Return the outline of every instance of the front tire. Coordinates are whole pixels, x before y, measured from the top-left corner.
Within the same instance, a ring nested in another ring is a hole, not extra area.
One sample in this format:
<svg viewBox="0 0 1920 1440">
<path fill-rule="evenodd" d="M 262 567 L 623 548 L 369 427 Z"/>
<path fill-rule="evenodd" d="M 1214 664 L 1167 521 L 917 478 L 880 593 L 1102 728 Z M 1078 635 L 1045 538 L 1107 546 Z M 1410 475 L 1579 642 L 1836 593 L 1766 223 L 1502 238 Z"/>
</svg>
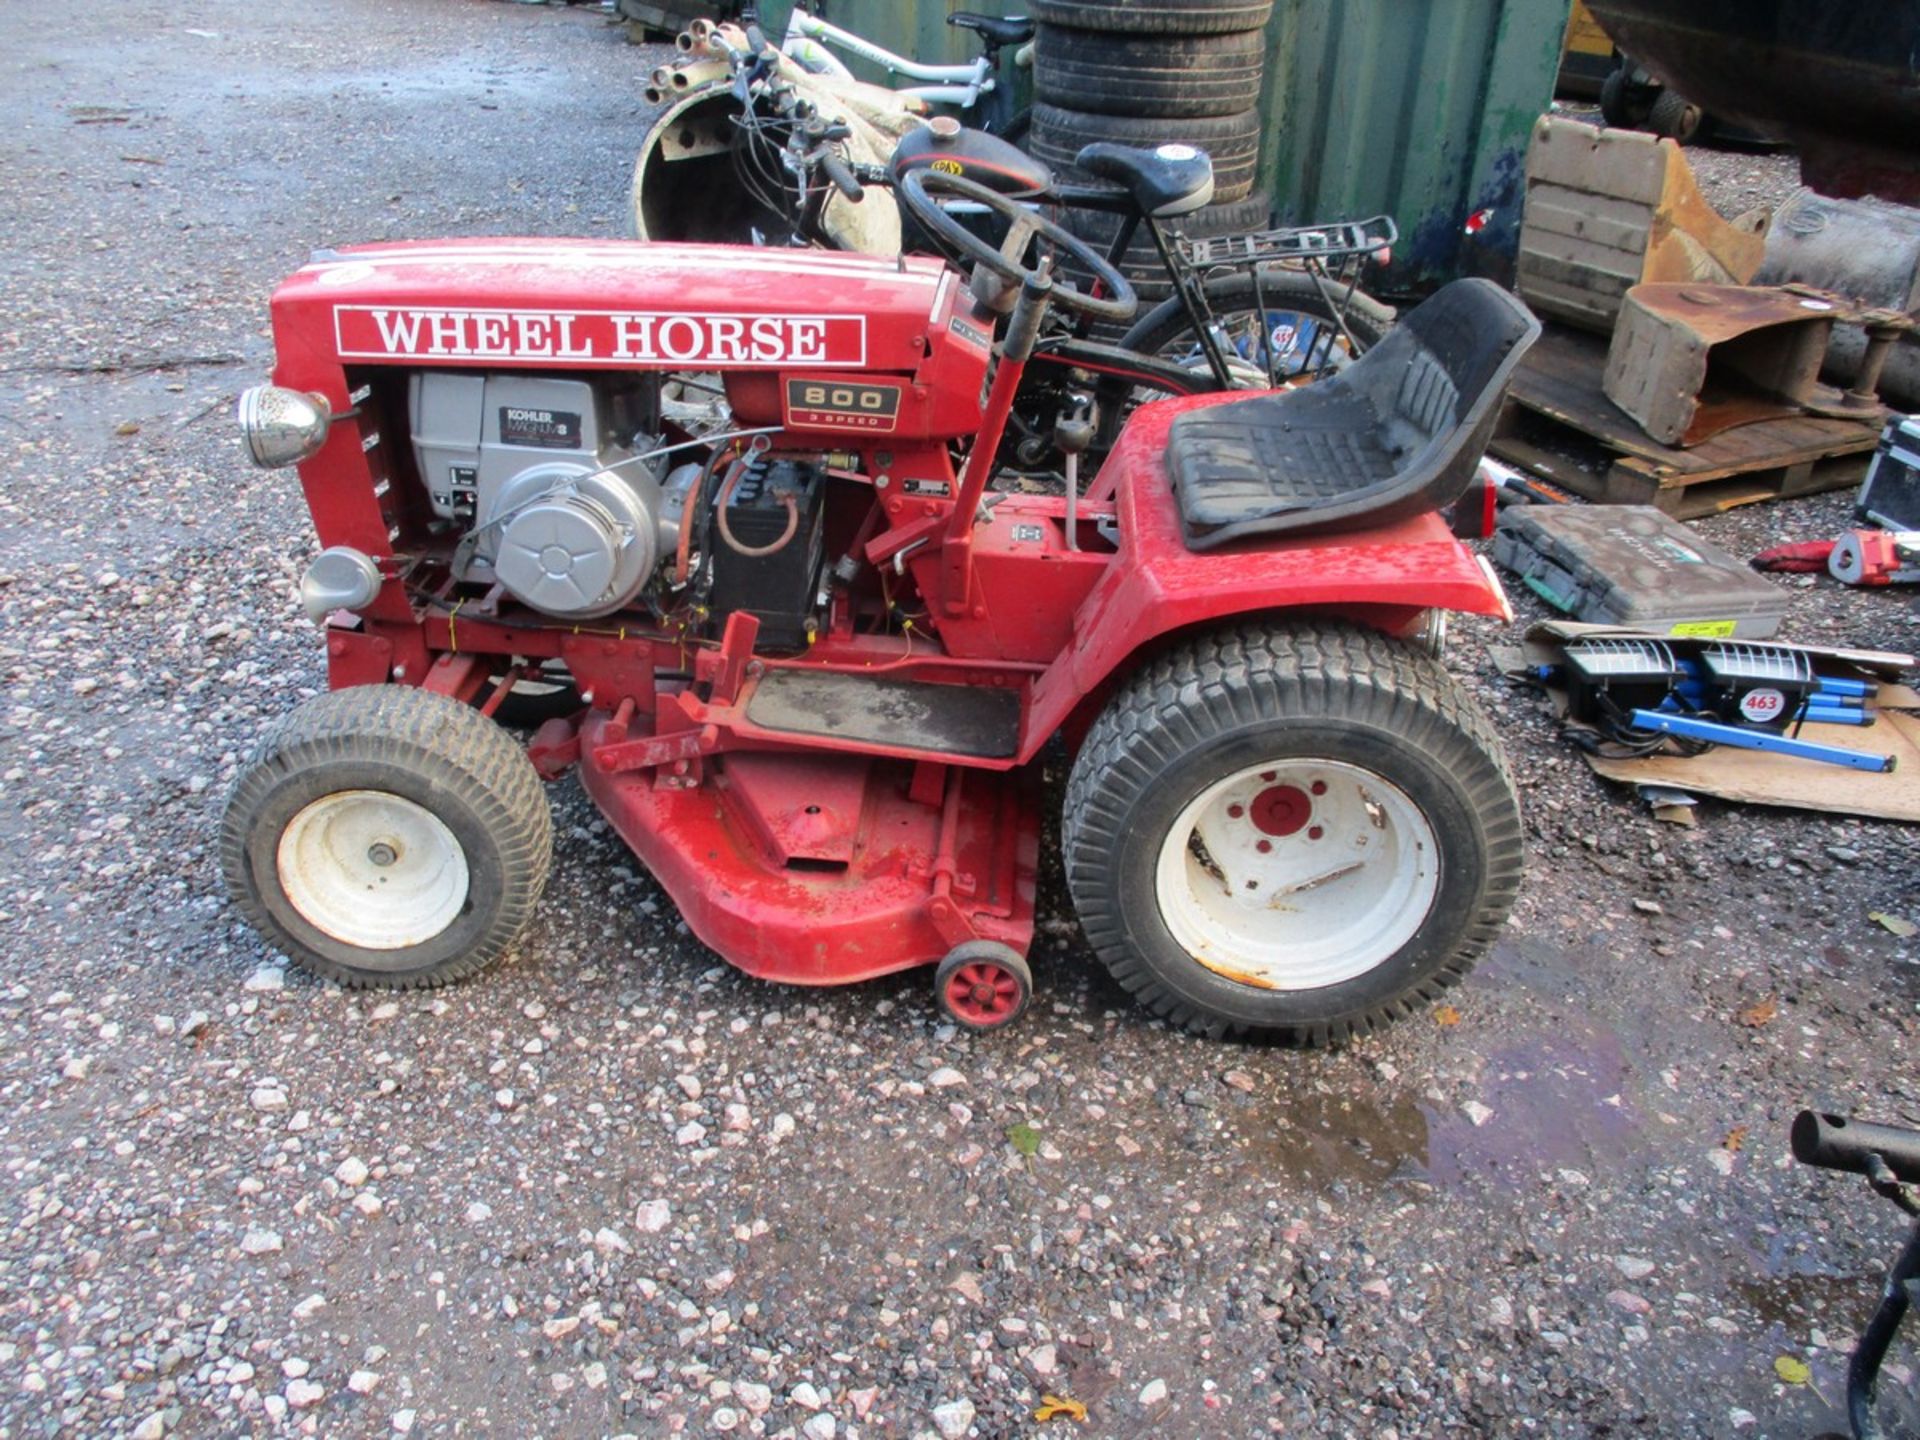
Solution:
<svg viewBox="0 0 1920 1440">
<path fill-rule="evenodd" d="M 1321 1046 L 1370 1032 L 1430 1001 L 1465 974 L 1491 941 L 1517 892 L 1523 857 L 1517 800 L 1496 739 L 1478 711 L 1433 661 L 1411 646 L 1348 625 L 1246 623 L 1188 640 L 1142 666 L 1096 720 L 1074 765 L 1065 803 L 1063 853 L 1067 877 L 1088 940 L 1116 979 L 1152 1012 L 1196 1033 Z"/>
<path fill-rule="evenodd" d="M 350 988 L 434 987 L 479 971 L 506 952 L 525 928 L 551 868 L 551 821 L 543 786 L 521 747 L 497 725 L 456 699 L 409 687 L 380 685 L 334 691 L 304 703 L 270 730 L 230 791 L 220 839 L 223 868 L 234 903 L 266 938 L 300 966 Z"/>
</svg>

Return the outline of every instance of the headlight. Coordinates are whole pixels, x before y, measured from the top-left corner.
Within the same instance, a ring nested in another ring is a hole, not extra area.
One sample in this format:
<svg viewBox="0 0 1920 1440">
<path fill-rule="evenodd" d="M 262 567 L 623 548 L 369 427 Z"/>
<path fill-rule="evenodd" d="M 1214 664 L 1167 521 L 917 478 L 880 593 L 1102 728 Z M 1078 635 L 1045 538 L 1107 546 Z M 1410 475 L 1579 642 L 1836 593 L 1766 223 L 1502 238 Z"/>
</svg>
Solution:
<svg viewBox="0 0 1920 1440">
<path fill-rule="evenodd" d="M 358 611 L 371 604 L 381 589 L 383 578 L 376 563 L 361 551 L 345 546 L 336 546 L 324 550 L 311 562 L 302 579 L 300 588 L 303 607 L 316 622 L 322 622 L 335 610 Z"/>
<path fill-rule="evenodd" d="M 264 468 L 278 468 L 300 462 L 318 452 L 325 442 L 334 417 L 324 396 L 270 385 L 250 387 L 241 394 L 237 409 L 237 420 L 253 463 Z"/>
</svg>

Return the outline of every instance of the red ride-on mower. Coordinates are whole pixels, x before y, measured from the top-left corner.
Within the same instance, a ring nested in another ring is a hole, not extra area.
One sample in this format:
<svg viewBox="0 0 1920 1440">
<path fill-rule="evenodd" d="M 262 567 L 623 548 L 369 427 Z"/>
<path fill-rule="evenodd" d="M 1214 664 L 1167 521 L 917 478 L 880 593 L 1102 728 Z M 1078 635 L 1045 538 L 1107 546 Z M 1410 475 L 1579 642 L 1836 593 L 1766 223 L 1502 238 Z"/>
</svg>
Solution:
<svg viewBox="0 0 1920 1440">
<path fill-rule="evenodd" d="M 933 261 L 719 247 L 524 240 L 412 243 L 321 254 L 275 294 L 276 380 L 242 399 L 241 426 L 259 464 L 297 465 L 321 543 L 302 592 L 325 631 L 331 689 L 279 721 L 235 782 L 223 826 L 222 859 L 236 901 L 262 933 L 308 969 L 350 986 L 430 986 L 479 970 L 515 944 L 550 868 L 550 816 L 539 782 L 570 768 L 710 948 L 754 976 L 829 985 L 935 963 L 938 1004 L 966 1027 L 1007 1024 L 1026 1006 L 1040 831 L 1037 757 L 1056 734 L 1075 752 L 1061 832 L 1065 875 L 1091 948 L 1145 1007 L 1195 1031 L 1327 1042 L 1380 1025 L 1463 975 L 1508 912 L 1522 865 L 1517 802 L 1494 735 L 1435 658 L 1444 612 L 1507 613 L 1499 585 L 1435 513 L 1468 486 L 1509 373 L 1538 330 L 1522 306 L 1486 281 L 1450 285 L 1338 376 L 1291 392 L 1187 397 L 1138 407 L 1090 485 L 1075 465 L 1098 417 L 1062 419 L 1063 494 L 999 491 L 989 471 L 1019 378 L 1051 305 L 1124 318 L 1133 292 L 1099 254 L 1003 197 L 929 170 L 902 182 L 901 199 L 972 262 L 970 278 Z M 941 189 L 997 209 L 1014 230 L 997 249 L 946 216 Z M 525 743 L 496 719 L 515 700 L 554 714 Z M 1071 289 L 1031 256 L 1064 254 L 1102 289 Z"/>
</svg>

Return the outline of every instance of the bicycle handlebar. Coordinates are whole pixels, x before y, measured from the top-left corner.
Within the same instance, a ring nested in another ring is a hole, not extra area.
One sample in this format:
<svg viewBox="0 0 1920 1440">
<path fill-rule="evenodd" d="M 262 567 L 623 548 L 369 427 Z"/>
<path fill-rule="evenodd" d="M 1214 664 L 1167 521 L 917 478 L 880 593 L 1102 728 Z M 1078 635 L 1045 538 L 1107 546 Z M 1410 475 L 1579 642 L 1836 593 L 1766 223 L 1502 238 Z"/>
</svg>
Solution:
<svg viewBox="0 0 1920 1440">
<path fill-rule="evenodd" d="M 1879 1154 L 1896 1178 L 1904 1182 L 1920 1184 L 1920 1131 L 1803 1110 L 1794 1118 L 1789 1136 L 1794 1159 L 1811 1166 L 1861 1175 L 1868 1173 L 1869 1156 Z"/>
<path fill-rule="evenodd" d="M 844 160 L 832 150 L 822 149 L 819 155 L 819 163 L 824 174 L 850 202 L 860 202 L 864 196 L 864 190 L 860 182 Z"/>
</svg>

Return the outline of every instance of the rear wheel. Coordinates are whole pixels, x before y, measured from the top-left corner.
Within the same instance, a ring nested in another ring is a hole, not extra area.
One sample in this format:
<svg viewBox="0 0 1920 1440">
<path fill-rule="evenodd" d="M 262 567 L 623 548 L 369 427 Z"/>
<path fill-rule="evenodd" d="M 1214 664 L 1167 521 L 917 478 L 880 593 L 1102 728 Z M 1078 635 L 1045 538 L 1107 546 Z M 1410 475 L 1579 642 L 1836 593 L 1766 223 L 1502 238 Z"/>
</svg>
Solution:
<svg viewBox="0 0 1920 1440">
<path fill-rule="evenodd" d="M 402 686 L 367 686 L 332 692 L 306 702 L 270 730 L 231 790 L 220 836 L 223 867 L 234 902 L 263 935 L 302 967 L 349 987 L 413 988 L 438 985 L 482 969 L 509 949 L 526 925 L 551 867 L 551 822 L 543 787 L 519 743 L 471 707 L 441 695 Z"/>
<path fill-rule="evenodd" d="M 1370 1031 L 1428 1001 L 1463 976 L 1490 942 L 1516 894 L 1523 858 L 1517 801 L 1496 740 L 1484 719 L 1433 661 L 1409 645 L 1349 626 L 1246 624 L 1190 640 L 1145 665 L 1115 696 L 1089 733 L 1069 780 L 1062 836 L 1067 877 L 1089 942 L 1116 978 L 1154 1013 L 1208 1036 L 1243 1034 L 1303 1044 L 1327 1044 Z"/>
<path fill-rule="evenodd" d="M 1335 312 L 1311 274 L 1293 270 L 1267 270 L 1256 287 L 1253 275 L 1243 271 L 1214 277 L 1203 288 L 1214 331 L 1238 371 L 1244 369 L 1248 385 L 1267 386 L 1269 374 L 1280 381 L 1303 373 L 1340 368 L 1380 341 L 1395 319 L 1393 310 L 1356 289 Z M 1206 365 L 1197 327 L 1177 299 L 1171 298 L 1137 320 L 1120 342 L 1123 348 L 1201 368 Z M 1330 280 L 1326 288 L 1338 299 L 1345 295 L 1345 285 Z"/>
</svg>

